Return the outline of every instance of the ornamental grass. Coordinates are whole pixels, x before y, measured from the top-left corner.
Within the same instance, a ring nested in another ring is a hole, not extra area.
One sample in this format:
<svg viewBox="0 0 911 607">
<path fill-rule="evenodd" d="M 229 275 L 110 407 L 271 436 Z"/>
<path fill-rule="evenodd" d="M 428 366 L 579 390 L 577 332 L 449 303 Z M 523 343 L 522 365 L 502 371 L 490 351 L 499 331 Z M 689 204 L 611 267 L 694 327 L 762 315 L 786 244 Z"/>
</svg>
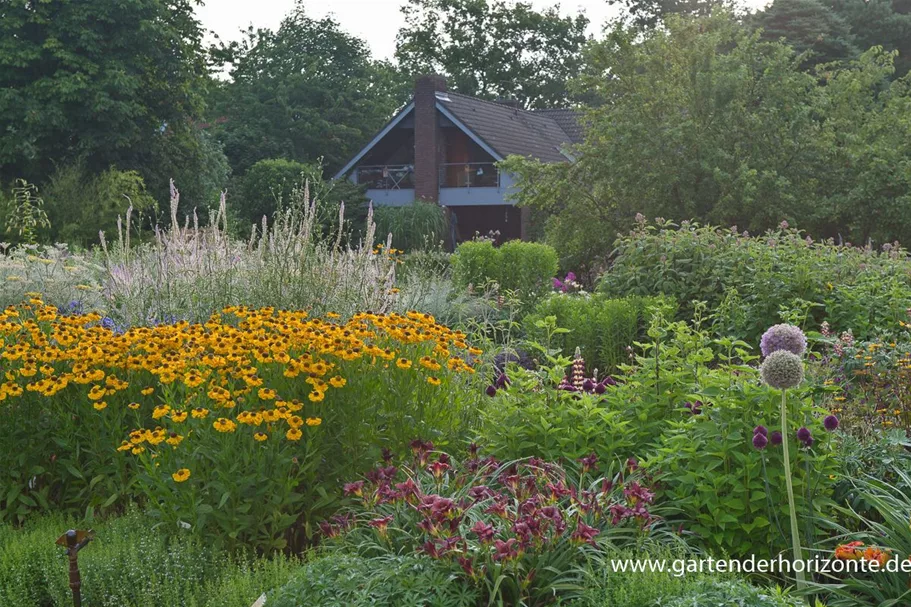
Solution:
<svg viewBox="0 0 911 607">
<path fill-rule="evenodd" d="M 228 307 L 198 325 L 187 322 L 119 330 L 109 328 L 98 314 L 65 315 L 38 299 L 1 311 L 0 406 L 5 418 L 0 430 L 0 448 L 10 462 L 0 474 L 0 517 L 17 523 L 36 510 L 114 509 L 136 499 L 169 526 L 216 532 L 210 536 L 228 544 L 246 543 L 268 550 L 306 542 L 314 535 L 310 521 L 335 509 L 337 481 L 377 457 L 382 449 L 399 450 L 416 436 L 428 436 L 441 443 L 457 440 L 470 425 L 476 391 L 466 387 L 482 352 L 469 346 L 465 334 L 438 324 L 432 316 L 415 312 L 404 314 L 358 313 L 345 320 L 333 313 L 314 318 L 302 311 Z"/>
</svg>

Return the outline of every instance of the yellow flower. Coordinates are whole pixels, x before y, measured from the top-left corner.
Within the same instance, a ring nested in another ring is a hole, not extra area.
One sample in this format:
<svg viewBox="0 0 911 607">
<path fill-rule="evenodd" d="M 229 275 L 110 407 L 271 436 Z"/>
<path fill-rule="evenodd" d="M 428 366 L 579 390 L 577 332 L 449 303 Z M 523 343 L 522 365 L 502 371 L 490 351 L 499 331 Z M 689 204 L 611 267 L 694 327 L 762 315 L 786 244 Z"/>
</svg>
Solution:
<svg viewBox="0 0 911 607">
<path fill-rule="evenodd" d="M 169 414 L 171 410 L 170 406 L 166 405 L 160 405 L 155 407 L 152 414 L 153 419 L 160 419 L 165 416 Z"/>
<path fill-rule="evenodd" d="M 101 411 L 107 408 L 107 403 L 103 401 L 93 403 L 93 408 L 97 411 Z"/>
<path fill-rule="evenodd" d="M 315 403 L 324 400 L 325 396 L 324 392 L 320 390 L 312 390 L 308 395 L 309 400 Z"/>
<path fill-rule="evenodd" d="M 117 449 L 118 452 L 128 451 L 132 449 L 133 447 L 132 443 L 128 441 L 123 441 L 119 447 Z"/>
<path fill-rule="evenodd" d="M 288 418 L 287 421 L 288 425 L 292 428 L 298 428 L 304 424 L 304 420 L 300 417 L 295 415 Z"/>
<path fill-rule="evenodd" d="M 165 442 L 170 445 L 176 447 L 181 443 L 184 437 L 180 435 L 175 433 L 171 433 Z"/>
<path fill-rule="evenodd" d="M 441 385 L 441 380 L 436 377 L 432 376 L 427 378 L 427 382 L 432 385 L 437 386 Z"/>
<path fill-rule="evenodd" d="M 290 428 L 286 434 L 286 438 L 290 441 L 298 441 L 302 436 L 302 431 L 298 428 Z"/>
<path fill-rule="evenodd" d="M 134 455 L 138 455 L 144 452 L 145 448 L 141 446 L 137 446 L 133 448 L 132 447 L 131 453 Z"/>
<path fill-rule="evenodd" d="M 233 421 L 226 418 L 219 418 L 213 423 L 213 427 L 218 431 L 224 433 L 233 433 L 236 429 L 236 425 Z"/>
<path fill-rule="evenodd" d="M 307 425 L 312 427 L 317 426 L 319 426 L 322 422 L 321 418 L 307 418 L 306 423 Z"/>
<path fill-rule="evenodd" d="M 178 483 L 182 483 L 189 479 L 191 475 L 190 469 L 182 468 L 172 474 L 173 480 Z"/>
<path fill-rule="evenodd" d="M 186 411 L 173 411 L 170 416 L 172 420 L 176 423 L 180 423 L 184 422 L 187 418 L 188 414 Z"/>
<path fill-rule="evenodd" d="M 192 410 L 191 415 L 194 419 L 203 419 L 209 415 L 209 410 L 201 407 L 198 407 Z"/>
<path fill-rule="evenodd" d="M 141 394 L 146 396 L 150 395 L 154 392 L 154 388 L 152 387 L 148 387 L 141 390 Z"/>
<path fill-rule="evenodd" d="M 399 358 L 396 362 L 396 366 L 402 369 L 408 369 L 412 366 L 412 362 L 409 360 L 405 358 Z"/>
<path fill-rule="evenodd" d="M 333 376 L 329 381 L 330 385 L 335 388 L 340 388 L 346 385 L 347 381 L 343 377 L 339 376 Z"/>
<path fill-rule="evenodd" d="M 135 402 L 128 404 L 128 408 L 129 408 L 132 410 L 137 410 L 140 408 L 140 404 Z"/>
<path fill-rule="evenodd" d="M 262 442 L 267 440 L 269 436 L 265 433 L 261 432 L 256 432 L 254 435 L 254 439 L 258 442 Z"/>
<path fill-rule="evenodd" d="M 260 388 L 258 391 L 258 395 L 260 399 L 265 400 L 274 400 L 277 395 L 275 391 L 269 388 Z"/>
</svg>

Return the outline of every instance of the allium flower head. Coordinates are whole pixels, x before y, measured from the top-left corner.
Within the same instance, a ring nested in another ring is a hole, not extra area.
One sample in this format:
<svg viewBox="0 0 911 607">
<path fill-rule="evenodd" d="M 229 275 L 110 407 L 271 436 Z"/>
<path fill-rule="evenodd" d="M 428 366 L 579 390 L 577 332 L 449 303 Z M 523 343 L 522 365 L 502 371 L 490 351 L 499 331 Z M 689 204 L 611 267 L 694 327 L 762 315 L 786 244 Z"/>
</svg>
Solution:
<svg viewBox="0 0 911 607">
<path fill-rule="evenodd" d="M 809 430 L 805 427 L 801 427 L 796 434 L 798 440 L 805 442 L 811 438 L 811 434 Z"/>
<path fill-rule="evenodd" d="M 760 372 L 763 381 L 772 388 L 783 389 L 795 387 L 803 381 L 804 375 L 803 363 L 800 357 L 786 350 L 778 350 L 771 353 L 761 365 Z"/>
<path fill-rule="evenodd" d="M 773 431 L 770 436 L 770 443 L 774 446 L 781 445 L 782 441 L 782 435 L 780 431 Z"/>
<path fill-rule="evenodd" d="M 756 433 L 753 438 L 752 443 L 755 449 L 761 450 L 765 448 L 768 444 L 768 440 L 765 435 L 760 433 Z"/>
<path fill-rule="evenodd" d="M 768 432 L 767 428 L 761 425 L 759 425 L 754 428 L 753 433 L 754 431 L 754 435 L 758 434 L 762 434 L 762 435 L 767 437 L 768 436 Z"/>
<path fill-rule="evenodd" d="M 779 324 L 771 327 L 762 335 L 760 346 L 763 356 L 768 357 L 774 352 L 781 350 L 787 351 L 799 356 L 803 355 L 806 350 L 807 340 L 803 332 L 797 326 L 786 324 Z"/>
<path fill-rule="evenodd" d="M 829 415 L 824 418 L 824 426 L 827 431 L 831 432 L 837 429 L 839 425 L 839 419 L 834 415 Z"/>
</svg>

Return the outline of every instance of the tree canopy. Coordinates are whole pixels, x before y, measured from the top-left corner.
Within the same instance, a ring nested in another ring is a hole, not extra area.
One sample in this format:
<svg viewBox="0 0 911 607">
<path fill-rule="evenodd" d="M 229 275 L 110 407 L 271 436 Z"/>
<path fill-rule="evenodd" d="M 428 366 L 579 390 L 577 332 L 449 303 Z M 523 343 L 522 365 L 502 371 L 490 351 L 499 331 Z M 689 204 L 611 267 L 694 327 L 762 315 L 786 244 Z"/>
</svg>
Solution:
<svg viewBox="0 0 911 607">
<path fill-rule="evenodd" d="M 608 253 L 616 231 L 638 212 L 677 220 L 690 218 L 755 230 L 771 227 L 786 218 L 820 236 L 841 236 L 856 242 L 911 237 L 901 218 L 911 211 L 911 79 L 890 82 L 895 54 L 875 47 L 844 67 L 822 65 L 818 76 L 802 70 L 794 50 L 778 42 L 767 42 L 723 14 L 706 19 L 668 18 L 666 29 L 645 30 L 618 26 L 590 49 L 588 74 L 580 84 L 599 98 L 599 105 L 585 114 L 586 139 L 573 153 L 577 163 L 549 166 L 513 157 L 506 165 L 519 176 L 519 201 L 549 211 L 548 235 L 577 268 L 595 252 Z"/>
<path fill-rule="evenodd" d="M 231 81 L 221 86 L 213 97 L 214 114 L 219 118 L 215 131 L 222 142 L 234 172 L 241 174 L 260 159 L 283 158 L 303 163 L 312 163 L 324 158 L 328 170 L 336 169 L 383 125 L 408 96 L 410 87 L 390 63 L 372 60 L 365 42 L 343 31 L 332 17 L 316 20 L 308 16 L 300 3 L 275 31 L 266 29 L 250 30 L 242 41 L 224 46 L 217 53 L 220 59 L 231 64 Z"/>
<path fill-rule="evenodd" d="M 436 73 L 445 74 L 453 91 L 482 98 L 514 98 L 527 108 L 559 107 L 568 105 L 567 81 L 579 73 L 582 63 L 582 49 L 586 41 L 587 18 L 581 13 L 573 17 L 561 15 L 557 5 L 538 12 L 527 2 L 508 2 L 500 0 L 410 0 L 403 8 L 405 24 L 398 34 L 396 56 L 402 67 L 408 74 Z"/>
</svg>

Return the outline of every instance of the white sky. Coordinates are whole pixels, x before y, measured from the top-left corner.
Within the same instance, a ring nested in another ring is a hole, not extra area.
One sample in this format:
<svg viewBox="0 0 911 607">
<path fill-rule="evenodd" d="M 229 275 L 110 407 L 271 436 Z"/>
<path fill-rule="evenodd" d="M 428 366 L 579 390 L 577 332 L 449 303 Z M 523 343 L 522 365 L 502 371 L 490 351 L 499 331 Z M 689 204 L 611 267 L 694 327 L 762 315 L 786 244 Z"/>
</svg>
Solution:
<svg viewBox="0 0 911 607">
<path fill-rule="evenodd" d="M 405 0 L 304 0 L 303 3 L 309 15 L 317 19 L 331 13 L 346 31 L 367 41 L 375 57 L 391 59 L 395 49 L 395 37 L 403 21 L 399 8 L 406 4 Z M 205 5 L 197 8 L 197 13 L 205 28 L 214 32 L 224 41 L 238 39 L 240 30 L 245 29 L 251 24 L 255 27 L 277 28 L 283 17 L 294 7 L 295 0 L 205 0 Z M 619 8 L 608 5 L 606 0 L 565 0 L 559 4 L 564 13 L 574 13 L 581 8 L 590 21 L 590 33 L 597 35 L 606 21 L 618 13 Z M 754 8 L 763 6 L 770 0 L 744 0 L 745 5 Z M 544 0 L 530 0 L 539 10 L 556 3 Z"/>
</svg>

